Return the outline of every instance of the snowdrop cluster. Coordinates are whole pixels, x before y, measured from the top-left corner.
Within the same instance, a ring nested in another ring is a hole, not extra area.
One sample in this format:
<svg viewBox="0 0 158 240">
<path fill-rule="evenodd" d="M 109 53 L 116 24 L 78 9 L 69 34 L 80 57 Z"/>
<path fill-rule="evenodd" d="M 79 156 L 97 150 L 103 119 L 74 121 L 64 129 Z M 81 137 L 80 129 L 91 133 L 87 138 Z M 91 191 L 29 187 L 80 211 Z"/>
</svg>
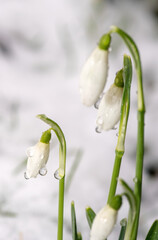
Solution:
<svg viewBox="0 0 158 240">
<path fill-rule="evenodd" d="M 108 71 L 108 60 L 109 50 L 111 39 L 110 34 L 105 34 L 100 40 L 98 47 L 94 50 L 86 62 L 82 70 L 79 84 L 81 100 L 84 105 L 89 106 L 95 105 L 100 98 L 102 99 L 99 104 L 96 125 L 97 123 L 97 131 L 100 132 L 103 130 L 108 130 L 113 129 L 118 122 L 120 118 L 120 114 L 122 98 L 123 94 L 123 84 L 122 69 L 117 74 L 114 82 L 106 93 L 104 93 L 102 97 L 100 97 L 104 90 L 107 81 Z"/>
</svg>

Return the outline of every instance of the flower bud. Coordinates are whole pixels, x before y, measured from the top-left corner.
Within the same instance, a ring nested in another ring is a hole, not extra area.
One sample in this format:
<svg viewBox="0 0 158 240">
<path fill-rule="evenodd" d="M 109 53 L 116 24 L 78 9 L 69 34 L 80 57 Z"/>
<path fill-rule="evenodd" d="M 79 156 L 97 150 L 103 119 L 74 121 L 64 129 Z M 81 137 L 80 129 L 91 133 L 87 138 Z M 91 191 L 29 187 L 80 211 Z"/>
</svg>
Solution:
<svg viewBox="0 0 158 240">
<path fill-rule="evenodd" d="M 91 230 L 90 235 L 90 240 L 105 240 L 109 235 L 112 231 L 116 222 L 117 218 L 117 213 L 119 212 L 108 205 L 106 205 L 101 209 L 94 219 Z"/>
<path fill-rule="evenodd" d="M 100 47 L 96 47 L 96 48 L 92 53 L 85 64 L 82 70 L 80 80 L 80 84 L 79 82 L 81 100 L 83 104 L 87 106 L 91 106 L 95 104 L 103 90 L 107 80 L 108 64 L 108 50 L 101 49 Z"/>
<path fill-rule="evenodd" d="M 117 87 L 114 83 L 104 95 L 100 103 L 98 111 L 97 119 L 96 124 L 97 122 L 97 127 L 100 131 L 103 130 L 108 130 L 113 129 L 120 119 L 121 106 L 123 93 L 123 88 L 121 87 Z"/>
<path fill-rule="evenodd" d="M 45 166 L 48 160 L 50 147 L 49 141 L 50 141 L 51 136 L 50 129 L 42 134 L 42 136 L 39 142 L 34 146 L 27 149 L 26 153 L 28 157 L 27 164 L 27 169 L 25 173 L 25 178 L 28 179 L 32 177 L 36 177 L 40 172 L 41 175 L 45 175 L 47 172 Z M 45 171 L 42 171 L 43 170 Z"/>
</svg>

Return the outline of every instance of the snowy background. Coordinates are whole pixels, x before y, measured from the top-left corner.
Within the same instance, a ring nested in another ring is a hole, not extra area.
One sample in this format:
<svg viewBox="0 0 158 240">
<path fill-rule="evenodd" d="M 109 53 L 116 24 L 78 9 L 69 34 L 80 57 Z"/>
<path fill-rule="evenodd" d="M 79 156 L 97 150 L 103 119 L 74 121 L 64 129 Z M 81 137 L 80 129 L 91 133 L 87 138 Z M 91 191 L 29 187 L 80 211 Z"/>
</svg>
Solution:
<svg viewBox="0 0 158 240">
<path fill-rule="evenodd" d="M 49 0 L 0 0 L 0 144 L 0 240 L 45 240 L 56 239 L 57 219 L 58 181 L 52 176 L 58 167 L 58 142 L 54 135 L 51 144 L 51 152 L 48 164 L 48 174 L 44 177 L 39 176 L 35 179 L 25 180 L 24 175 L 26 160 L 25 149 L 37 143 L 43 131 L 47 129 L 47 125 L 34 117 L 38 114 L 43 113 L 57 122 L 63 130 L 67 141 L 67 175 L 65 201 L 65 213 L 64 240 L 71 239 L 71 229 L 70 206 L 72 199 L 75 203 L 78 225 L 78 231 L 82 231 L 83 239 L 88 239 L 89 229 L 85 216 L 85 207 L 89 204 L 96 212 L 106 204 L 114 158 L 114 152 L 117 140 L 117 129 L 99 134 L 95 133 L 96 109 L 83 107 L 80 101 L 78 85 L 80 72 L 85 60 L 95 47 L 101 35 L 109 30 L 110 25 L 116 25 L 128 32 L 135 39 L 140 51 L 144 75 L 144 87 L 146 98 L 146 126 L 145 160 L 142 205 L 140 220 L 139 240 L 144 240 L 149 227 L 158 215 L 158 149 L 157 142 L 158 130 L 157 126 L 158 118 L 158 83 L 157 79 L 158 73 L 158 0 L 144 1 L 120 1 L 82 0 L 78 1 L 68 0 L 53 1 Z M 127 134 L 126 149 L 122 164 L 120 176 L 133 186 L 136 145 L 136 111 L 137 101 L 135 72 L 132 85 L 131 110 Z M 112 51 L 110 53 L 109 63 L 110 67 L 107 88 L 112 82 L 116 73 L 122 66 L 123 54 L 129 52 L 117 35 L 113 35 Z M 128 204 L 125 199 L 119 215 L 118 223 L 109 239 L 116 239 L 120 228 L 119 222 L 122 218 L 127 217 Z M 122 192 L 120 187 L 117 192 Z"/>
</svg>

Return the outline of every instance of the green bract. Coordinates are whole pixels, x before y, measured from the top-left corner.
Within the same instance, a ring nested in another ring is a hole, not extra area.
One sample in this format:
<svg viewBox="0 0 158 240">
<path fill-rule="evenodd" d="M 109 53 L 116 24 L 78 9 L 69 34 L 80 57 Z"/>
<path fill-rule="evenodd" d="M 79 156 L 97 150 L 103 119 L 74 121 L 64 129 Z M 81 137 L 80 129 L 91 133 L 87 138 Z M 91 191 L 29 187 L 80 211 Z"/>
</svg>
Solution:
<svg viewBox="0 0 158 240">
<path fill-rule="evenodd" d="M 109 34 L 104 34 L 100 39 L 100 40 L 98 45 L 100 49 L 107 50 L 109 49 L 111 41 L 111 35 Z"/>
</svg>

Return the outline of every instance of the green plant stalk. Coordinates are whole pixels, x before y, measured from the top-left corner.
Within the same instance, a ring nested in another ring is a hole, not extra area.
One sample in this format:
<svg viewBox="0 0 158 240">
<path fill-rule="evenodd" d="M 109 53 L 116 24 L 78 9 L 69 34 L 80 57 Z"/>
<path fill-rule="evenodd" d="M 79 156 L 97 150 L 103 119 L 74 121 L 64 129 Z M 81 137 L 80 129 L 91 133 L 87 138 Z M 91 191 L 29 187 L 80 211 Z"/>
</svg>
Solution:
<svg viewBox="0 0 158 240">
<path fill-rule="evenodd" d="M 137 236 L 138 227 L 139 221 L 140 208 L 141 202 L 142 182 L 143 161 L 144 151 L 144 121 L 145 109 L 144 96 L 143 89 L 142 74 L 142 70 L 140 57 L 138 49 L 133 39 L 127 34 L 122 30 L 115 26 L 112 26 L 110 32 L 113 33 L 118 33 L 122 38 L 126 44 L 132 54 L 135 65 L 137 77 L 138 95 L 138 111 L 137 116 L 138 120 L 137 139 L 137 148 L 136 159 L 136 163 L 135 180 L 136 178 L 134 191 L 136 198 L 137 205 L 136 216 L 136 220 L 134 226 L 133 233 L 131 239 L 131 240 L 135 240 Z"/>
<path fill-rule="evenodd" d="M 138 126 L 137 143 L 137 147 L 136 164 L 135 181 L 135 185 L 134 192 L 136 197 L 137 209 L 136 214 L 136 218 L 133 231 L 132 240 L 135 240 L 137 236 L 138 227 L 139 223 L 139 219 L 141 202 L 142 184 L 143 163 L 144 147 L 144 111 L 138 111 Z"/>
<path fill-rule="evenodd" d="M 124 65 L 123 69 L 124 89 L 122 102 L 121 113 L 118 138 L 116 149 L 115 152 L 115 160 L 113 170 L 110 187 L 107 204 L 108 203 L 109 204 L 114 196 L 115 196 L 118 180 L 120 170 L 121 162 L 124 152 L 124 148 L 126 133 L 128 119 L 130 106 L 130 91 L 132 76 L 132 66 L 131 61 L 129 56 L 125 55 L 124 56 Z"/>
<path fill-rule="evenodd" d="M 121 163 L 122 157 L 124 153 L 125 152 L 120 152 L 116 150 L 115 151 L 115 159 L 114 164 L 113 171 L 111 179 L 110 189 L 109 192 L 108 199 L 107 203 L 109 204 L 115 195 L 117 186 L 118 179 L 120 170 Z"/>
<path fill-rule="evenodd" d="M 58 240 L 62 240 L 63 238 L 63 223 L 64 207 L 64 189 L 65 181 L 65 177 L 63 177 L 63 178 L 59 180 L 59 194 L 58 209 L 58 229 L 57 238 Z"/>
<path fill-rule="evenodd" d="M 62 240 L 63 238 L 63 225 L 64 207 L 64 195 L 65 181 L 65 177 L 66 159 L 66 143 L 64 135 L 61 129 L 57 123 L 52 120 L 48 118 L 43 114 L 38 115 L 36 116 L 43 121 L 51 126 L 51 128 L 55 133 L 58 139 L 60 144 L 59 147 L 59 167 L 58 171 L 59 179 L 59 192 L 58 211 L 58 225 L 57 240 Z"/>
</svg>

